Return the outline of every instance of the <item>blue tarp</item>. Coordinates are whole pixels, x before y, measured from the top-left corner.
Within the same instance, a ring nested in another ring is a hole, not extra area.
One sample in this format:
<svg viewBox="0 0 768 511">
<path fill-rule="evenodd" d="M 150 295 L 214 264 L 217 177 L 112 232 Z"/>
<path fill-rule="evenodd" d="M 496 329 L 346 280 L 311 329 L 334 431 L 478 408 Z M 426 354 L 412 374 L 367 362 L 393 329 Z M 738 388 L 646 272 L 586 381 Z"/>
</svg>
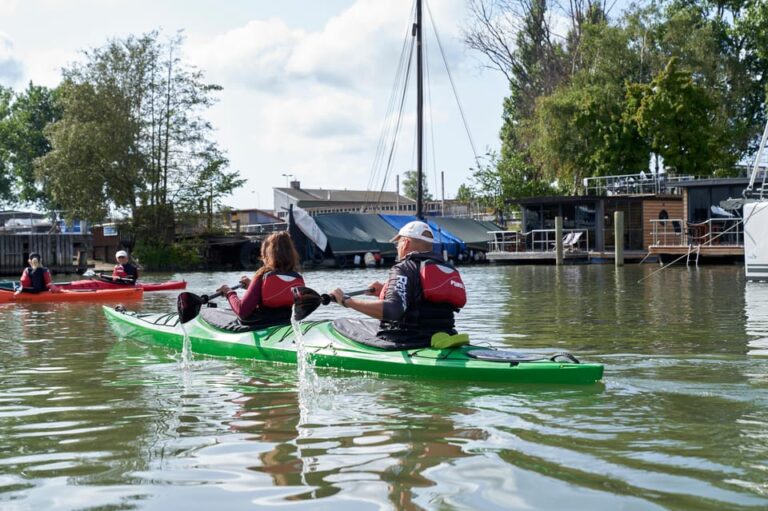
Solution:
<svg viewBox="0 0 768 511">
<path fill-rule="evenodd" d="M 467 250 L 464 242 L 450 232 L 442 228 L 431 219 L 427 219 L 427 223 L 433 231 L 440 246 L 436 251 L 440 251 L 444 250 L 448 253 L 449 257 L 456 257 L 460 253 Z M 396 230 L 398 230 L 409 222 L 416 220 L 416 216 L 406 215 L 390 215 L 380 214 L 379 216 Z"/>
</svg>

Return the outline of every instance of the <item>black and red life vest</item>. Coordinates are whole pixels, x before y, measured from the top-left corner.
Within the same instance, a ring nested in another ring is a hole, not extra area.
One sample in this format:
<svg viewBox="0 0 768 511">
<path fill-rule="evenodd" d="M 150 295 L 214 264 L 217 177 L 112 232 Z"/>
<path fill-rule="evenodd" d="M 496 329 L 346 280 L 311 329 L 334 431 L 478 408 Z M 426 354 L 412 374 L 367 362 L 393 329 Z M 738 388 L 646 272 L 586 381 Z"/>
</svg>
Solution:
<svg viewBox="0 0 768 511">
<path fill-rule="evenodd" d="M 30 267 L 25 268 L 20 281 L 22 288 L 28 291 L 37 293 L 48 289 L 48 282 L 50 282 L 50 276 L 47 280 L 45 275 L 48 275 L 48 269 L 41 266 L 34 270 Z"/>
<path fill-rule="evenodd" d="M 299 286 L 306 286 L 301 275 L 295 272 L 282 272 L 272 271 L 264 274 L 261 278 L 261 306 L 268 308 L 292 308 L 294 301 L 292 288 Z"/>
<path fill-rule="evenodd" d="M 435 304 L 448 304 L 457 309 L 463 308 L 466 303 L 466 290 L 460 275 L 456 269 L 433 259 L 425 259 L 420 261 L 419 275 L 422 292 L 422 298 L 427 302 Z M 382 288 L 379 298 L 384 299 L 386 295 L 388 282 Z"/>
</svg>

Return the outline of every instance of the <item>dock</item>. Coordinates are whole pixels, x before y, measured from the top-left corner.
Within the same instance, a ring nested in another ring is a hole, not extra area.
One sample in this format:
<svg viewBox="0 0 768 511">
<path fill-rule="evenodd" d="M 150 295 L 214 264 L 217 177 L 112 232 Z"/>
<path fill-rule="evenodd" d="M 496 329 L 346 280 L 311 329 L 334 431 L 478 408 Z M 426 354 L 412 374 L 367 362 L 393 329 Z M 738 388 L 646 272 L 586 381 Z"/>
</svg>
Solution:
<svg viewBox="0 0 768 511">
<path fill-rule="evenodd" d="M 81 273 L 87 269 L 87 260 L 93 237 L 89 234 L 69 233 L 43 234 L 36 233 L 26 234 L 0 234 L 0 275 L 20 275 L 23 269 L 28 265 L 27 260 L 30 253 L 35 252 L 40 253 L 43 259 L 42 263 L 54 273 Z"/>
</svg>

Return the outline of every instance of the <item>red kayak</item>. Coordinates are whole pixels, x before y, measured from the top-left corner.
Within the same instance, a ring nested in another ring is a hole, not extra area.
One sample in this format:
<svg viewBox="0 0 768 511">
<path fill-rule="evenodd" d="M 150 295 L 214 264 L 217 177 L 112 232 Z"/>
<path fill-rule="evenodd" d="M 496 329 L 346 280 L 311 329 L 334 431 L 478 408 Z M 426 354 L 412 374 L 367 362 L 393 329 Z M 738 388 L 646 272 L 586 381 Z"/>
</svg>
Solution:
<svg viewBox="0 0 768 511">
<path fill-rule="evenodd" d="M 82 280 L 58 285 L 61 289 L 82 290 L 115 289 L 140 288 L 147 292 L 154 291 L 180 290 L 185 289 L 187 285 L 186 281 L 146 282 L 138 282 L 135 284 L 128 284 L 108 282 L 103 280 L 94 279 L 92 280 Z"/>
<path fill-rule="evenodd" d="M 143 290 L 139 288 L 134 288 L 130 289 L 109 289 L 87 290 L 63 290 L 59 292 L 55 292 L 46 291 L 38 293 L 21 293 L 17 295 L 11 290 L 0 289 L 0 303 L 52 302 L 91 301 L 102 301 L 117 302 L 127 300 L 137 300 L 142 298 L 143 294 Z"/>
</svg>

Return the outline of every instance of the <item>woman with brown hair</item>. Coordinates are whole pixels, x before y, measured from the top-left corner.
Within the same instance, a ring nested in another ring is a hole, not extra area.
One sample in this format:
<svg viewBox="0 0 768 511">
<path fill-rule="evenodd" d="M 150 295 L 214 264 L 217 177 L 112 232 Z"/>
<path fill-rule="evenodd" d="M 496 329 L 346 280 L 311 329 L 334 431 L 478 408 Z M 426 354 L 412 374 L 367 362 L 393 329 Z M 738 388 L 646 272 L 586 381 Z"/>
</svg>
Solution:
<svg viewBox="0 0 768 511">
<path fill-rule="evenodd" d="M 255 274 L 252 280 L 244 275 L 239 282 L 247 289 L 242 298 L 238 297 L 236 292 L 226 285 L 221 286 L 217 291 L 222 293 L 228 300 L 233 311 L 242 322 L 250 325 L 271 326 L 290 323 L 291 309 L 293 302 L 292 288 L 305 285 L 302 277 L 297 271 L 301 260 L 287 231 L 270 234 L 261 244 L 261 257 L 263 265 Z"/>
</svg>

